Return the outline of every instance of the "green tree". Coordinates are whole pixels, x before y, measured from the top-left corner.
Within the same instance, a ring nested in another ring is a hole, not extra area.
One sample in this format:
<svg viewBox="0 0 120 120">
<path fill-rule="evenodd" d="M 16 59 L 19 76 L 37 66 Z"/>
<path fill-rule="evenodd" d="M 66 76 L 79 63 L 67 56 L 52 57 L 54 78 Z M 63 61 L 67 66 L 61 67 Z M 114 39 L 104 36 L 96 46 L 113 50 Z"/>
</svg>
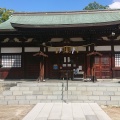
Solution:
<svg viewBox="0 0 120 120">
<path fill-rule="evenodd" d="M 13 10 L 9 10 L 4 8 L 0 8 L 0 23 L 1 23 L 9 19 L 9 16 L 15 11 Z"/>
<path fill-rule="evenodd" d="M 109 6 L 105 6 L 101 5 L 98 3 L 94 1 L 93 3 L 89 3 L 88 6 L 87 6 L 82 10 L 90 10 L 103 9 L 107 9 L 108 7 Z"/>
</svg>

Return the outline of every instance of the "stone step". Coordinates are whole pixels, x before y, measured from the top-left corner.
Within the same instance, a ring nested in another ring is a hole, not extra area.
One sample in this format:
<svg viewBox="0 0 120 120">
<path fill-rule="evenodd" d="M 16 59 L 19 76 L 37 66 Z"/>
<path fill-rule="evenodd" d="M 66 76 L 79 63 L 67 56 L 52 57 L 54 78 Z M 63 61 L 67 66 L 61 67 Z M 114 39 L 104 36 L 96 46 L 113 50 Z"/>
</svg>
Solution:
<svg viewBox="0 0 120 120">
<path fill-rule="evenodd" d="M 62 90 L 60 91 L 68 89 L 67 88 L 67 86 L 65 85 L 63 86 L 28 86 L 24 87 L 26 86 L 22 87 L 24 86 L 18 86 L 12 87 L 11 86 L 10 91 L 47 91 L 45 90 L 50 91 L 57 91 Z M 120 87 L 118 86 L 70 86 L 69 85 L 68 90 L 73 91 L 106 91 L 107 94 L 107 91 L 111 92 L 111 93 L 115 91 L 117 92 L 118 91 L 119 92 L 120 91 Z"/>
<path fill-rule="evenodd" d="M 107 91 L 108 95 L 105 95 L 107 94 L 101 91 L 100 93 L 99 90 L 97 94 L 96 95 L 96 91 L 86 91 L 88 92 L 84 91 L 74 91 L 70 90 L 72 91 L 43 91 L 44 92 L 36 91 L 37 92 L 33 91 L 4 91 L 2 95 L 0 95 L 0 104 L 30 104 L 34 103 L 32 104 L 39 102 L 37 101 L 41 102 L 45 101 L 48 102 L 57 101 L 55 102 L 69 100 L 71 102 L 97 102 L 98 104 L 107 105 L 119 105 L 120 107 L 120 95 L 116 94 L 117 93 L 119 92 L 114 91 L 114 94 L 109 95 L 111 94 L 108 93 L 112 93 Z M 67 94 L 68 92 L 68 96 Z"/>
<path fill-rule="evenodd" d="M 93 95 L 95 96 L 91 95 L 78 95 L 76 94 L 72 95 L 74 94 L 70 94 L 66 95 L 68 94 L 66 93 L 62 94 L 46 94 L 32 95 L 34 94 L 30 95 L 21 95 L 23 94 L 19 95 L 21 94 L 17 95 L 0 95 L 0 98 L 3 99 L 8 99 L 6 98 L 13 99 L 26 99 L 26 98 L 30 99 L 28 98 L 33 99 L 39 99 L 37 98 L 42 99 L 55 99 L 53 98 L 57 99 L 61 99 L 62 97 L 65 98 L 68 96 L 69 99 L 74 99 L 85 100 L 86 98 L 86 101 L 89 97 L 89 100 L 120 100 L 120 96 L 115 95 L 113 96 L 99 95 Z"/>
<path fill-rule="evenodd" d="M 60 83 L 50 83 L 42 82 L 38 83 L 34 82 L 33 83 L 29 82 L 27 83 L 18 83 L 17 86 L 27 87 L 28 86 L 35 86 L 33 87 L 42 86 L 62 86 L 62 82 Z"/>
<path fill-rule="evenodd" d="M 64 91 L 60 90 L 41 90 L 43 91 L 37 90 L 12 90 L 14 91 L 6 90 L 8 91 L 3 91 L 2 95 L 6 96 L 13 95 L 62 95 L 67 94 L 67 91 L 63 90 Z M 92 91 L 88 90 L 90 91 L 82 90 L 68 90 L 68 94 L 71 95 L 89 95 L 98 96 L 96 95 L 101 96 L 120 96 L 120 91 L 101 91 L 103 90 L 99 91 Z"/>
<path fill-rule="evenodd" d="M 35 87 L 31 86 L 24 87 L 14 86 L 16 87 L 11 87 L 10 90 L 13 91 L 45 91 L 43 90 L 53 91 L 65 89 L 65 85 L 64 87 L 60 86 L 56 87 L 57 86 L 53 87 L 55 86 L 39 86 L 41 87 L 37 86 L 33 86 Z"/>
<path fill-rule="evenodd" d="M 101 87 L 99 86 L 104 87 L 109 87 L 107 86 L 112 87 L 117 87 L 115 86 L 120 87 L 120 84 L 119 83 L 115 83 L 111 84 L 112 83 L 108 84 L 110 83 L 104 83 L 96 82 L 97 83 L 88 82 L 90 83 L 86 82 L 81 82 L 75 81 L 72 81 L 68 82 L 69 87 L 70 86 L 87 86 L 88 88 L 88 86 L 92 87 L 96 86 L 94 87 Z M 55 86 L 53 87 L 58 86 L 56 87 L 61 86 L 63 86 L 61 85 L 66 86 L 67 84 L 67 82 L 65 81 L 63 82 L 47 82 L 49 83 L 45 82 L 39 82 L 41 83 L 33 82 L 29 82 L 21 83 L 17 83 L 17 86 L 26 87 L 33 87 L 31 86 L 35 87 L 48 86 Z"/>
<path fill-rule="evenodd" d="M 110 84 L 100 84 L 96 83 L 92 85 L 91 85 L 84 83 L 83 85 L 74 83 L 75 84 L 71 83 L 69 84 L 68 91 L 66 91 L 66 83 L 62 84 L 63 83 L 34 83 L 36 84 L 30 83 L 18 83 L 17 86 L 12 87 L 8 90 L 4 91 L 3 92 L 0 96 L 0 104 L 35 104 L 39 102 L 62 102 L 66 101 L 75 102 L 96 102 L 101 105 L 119 105 L 120 107 L 120 86 L 119 84 L 115 84 L 117 85 L 115 87 L 114 84 L 108 85 Z M 68 92 L 68 96 L 67 94 Z"/>
<path fill-rule="evenodd" d="M 73 95 L 75 96 L 71 95 L 64 95 L 63 97 L 59 95 L 32 95 L 26 96 L 20 95 L 22 96 L 0 96 L 0 104 L 7 104 L 5 105 L 10 104 L 8 105 L 15 104 L 13 105 L 18 104 L 35 104 L 39 102 L 66 102 L 70 101 L 68 102 L 78 103 L 76 102 L 82 103 L 86 103 L 84 102 L 91 103 L 98 103 L 100 105 L 115 105 L 120 106 L 120 95 L 119 97 L 117 96 L 110 96 L 112 97 L 106 96 L 108 97 L 102 96 L 79 96 Z"/>
<path fill-rule="evenodd" d="M 18 85 L 16 84 L 18 83 L 13 83 L 9 82 L 5 83 L 6 82 L 0 82 L 0 93 L 1 93 L 6 90 L 9 90 L 10 88 L 10 87 Z"/>
</svg>

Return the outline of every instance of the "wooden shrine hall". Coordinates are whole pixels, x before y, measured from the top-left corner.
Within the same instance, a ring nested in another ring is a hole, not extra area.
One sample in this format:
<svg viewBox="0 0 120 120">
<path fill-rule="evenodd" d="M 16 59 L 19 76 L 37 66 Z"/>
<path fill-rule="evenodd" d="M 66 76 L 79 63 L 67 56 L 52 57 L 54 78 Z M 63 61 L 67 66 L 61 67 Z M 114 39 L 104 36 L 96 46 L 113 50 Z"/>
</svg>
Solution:
<svg viewBox="0 0 120 120">
<path fill-rule="evenodd" d="M 28 12 L 15 13 L 6 21 L 0 24 L 0 79 L 38 79 L 40 72 L 40 63 L 43 62 L 44 66 L 44 78 L 55 79 L 62 79 L 63 76 L 65 78 L 64 71 L 69 71 L 69 79 L 72 79 L 73 75 L 73 71 L 79 68 L 79 72 L 84 73 L 84 77 L 92 75 L 92 71 L 94 66 L 94 74 L 96 78 L 103 79 L 116 78 L 120 78 L 120 10 L 96 10 L 94 11 L 83 11 L 61 12 L 40 12 L 26 13 Z M 40 56 L 36 54 L 40 51 L 48 57 Z M 95 50 L 97 52 L 92 55 Z"/>
</svg>

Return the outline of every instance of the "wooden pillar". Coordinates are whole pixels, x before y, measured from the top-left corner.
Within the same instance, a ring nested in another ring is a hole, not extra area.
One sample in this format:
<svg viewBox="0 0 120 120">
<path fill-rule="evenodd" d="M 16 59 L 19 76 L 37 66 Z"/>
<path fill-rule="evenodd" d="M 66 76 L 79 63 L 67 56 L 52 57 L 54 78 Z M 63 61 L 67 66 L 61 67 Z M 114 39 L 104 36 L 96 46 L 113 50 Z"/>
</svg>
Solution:
<svg viewBox="0 0 120 120">
<path fill-rule="evenodd" d="M 23 79 L 25 79 L 25 51 L 24 42 L 22 42 L 22 58 L 21 56 L 22 60 L 21 63 L 22 61 L 22 68 L 23 74 L 22 72 L 23 76 Z"/>
<path fill-rule="evenodd" d="M 87 56 L 87 75 L 90 76 L 93 68 L 91 68 L 90 57 L 91 56 Z M 94 44 L 91 45 L 91 46 L 87 46 L 86 48 L 87 54 L 89 51 L 89 47 L 90 47 L 90 52 L 93 52 L 94 50 Z M 93 59 L 94 59 L 94 58 L 93 57 Z M 92 62 L 92 64 L 93 64 L 93 63 Z M 93 66 L 92 65 L 92 67 L 93 67 Z"/>
<path fill-rule="evenodd" d="M 44 60 L 44 67 L 45 65 L 44 70 L 45 74 L 45 78 L 49 78 L 49 66 L 48 68 L 49 64 L 49 59 L 46 57 Z M 45 54 L 49 55 L 48 54 L 48 47 L 45 47 Z"/>
<path fill-rule="evenodd" d="M 40 64 L 40 69 L 39 76 L 39 80 L 42 81 L 44 80 L 44 61 L 41 61 Z M 42 55 L 41 57 L 43 57 Z"/>
<path fill-rule="evenodd" d="M 115 67 L 115 63 L 114 52 L 114 48 L 113 39 L 111 42 L 111 73 L 112 71 L 111 77 L 113 78 L 114 77 L 114 73 L 112 69 L 113 68 Z"/>
<path fill-rule="evenodd" d="M 94 67 L 95 57 L 96 56 L 91 56 L 92 61 L 90 62 L 93 62 L 89 64 L 93 65 L 91 67 L 93 68 Z M 90 52 L 93 52 L 94 50 L 94 45 L 93 43 L 90 47 Z"/>
<path fill-rule="evenodd" d="M 90 62 L 93 62 L 89 64 L 91 64 L 90 69 L 92 77 L 93 83 L 95 80 L 95 56 L 93 56 L 95 55 L 91 56 L 91 58 Z M 93 43 L 90 47 L 90 51 L 93 52 L 94 50 L 94 45 Z"/>
<path fill-rule="evenodd" d="M 86 50 L 86 59 L 87 57 L 86 64 L 86 71 L 88 76 L 90 76 L 90 58 L 91 57 L 87 56 L 87 54 L 89 51 L 89 47 L 87 45 Z M 86 77 L 86 76 L 85 75 L 85 77 Z"/>
<path fill-rule="evenodd" d="M 49 56 L 45 54 L 41 51 L 39 51 L 39 52 L 33 55 L 34 56 L 39 56 L 40 57 L 39 66 L 39 76 L 38 81 L 43 81 L 44 79 L 44 57 L 48 57 Z M 41 48 L 41 50 L 42 50 L 42 49 Z"/>
<path fill-rule="evenodd" d="M 94 50 L 94 45 L 93 43 L 90 47 L 90 52 L 93 52 Z"/>
<path fill-rule="evenodd" d="M 44 80 L 44 56 L 39 56 L 43 58 L 41 59 L 40 63 L 40 67 L 39 76 L 39 80 L 42 81 Z M 44 47 L 42 45 L 40 48 L 40 51 L 44 52 Z"/>
</svg>

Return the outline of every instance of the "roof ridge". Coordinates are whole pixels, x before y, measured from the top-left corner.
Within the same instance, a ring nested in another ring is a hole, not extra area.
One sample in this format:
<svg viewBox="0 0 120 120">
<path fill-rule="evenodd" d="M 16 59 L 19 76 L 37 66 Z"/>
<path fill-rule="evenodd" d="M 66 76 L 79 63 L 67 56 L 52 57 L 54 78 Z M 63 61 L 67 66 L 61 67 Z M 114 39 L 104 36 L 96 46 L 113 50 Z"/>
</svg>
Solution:
<svg viewBox="0 0 120 120">
<path fill-rule="evenodd" d="M 101 13 L 99 12 L 104 13 L 108 12 L 106 13 L 111 12 L 120 12 L 120 9 L 105 9 L 103 10 L 89 10 L 75 11 L 68 11 L 54 12 L 14 12 L 13 15 L 36 15 L 41 14 L 39 15 L 53 14 L 54 15 L 55 14 L 59 15 L 60 14 L 64 15 L 62 14 L 83 14 L 81 13 L 86 14 L 90 13 L 88 14 L 92 13 L 90 14 L 95 13 Z"/>
</svg>

